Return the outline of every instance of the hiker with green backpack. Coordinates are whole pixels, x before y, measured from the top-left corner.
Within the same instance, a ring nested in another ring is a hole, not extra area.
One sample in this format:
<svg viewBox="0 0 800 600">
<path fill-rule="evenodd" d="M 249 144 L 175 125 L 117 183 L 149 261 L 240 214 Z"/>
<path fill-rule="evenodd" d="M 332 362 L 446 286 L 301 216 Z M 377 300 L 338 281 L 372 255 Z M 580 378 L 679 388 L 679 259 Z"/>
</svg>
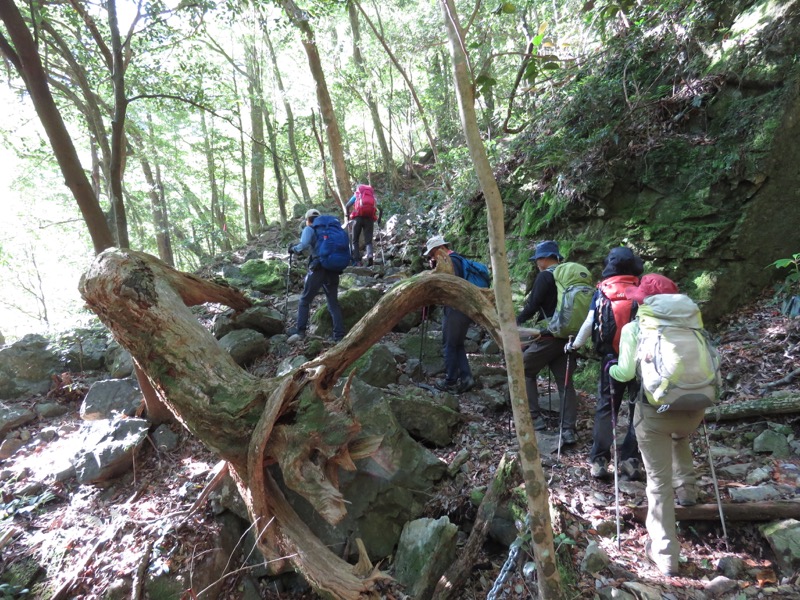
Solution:
<svg viewBox="0 0 800 600">
<path fill-rule="evenodd" d="M 705 409 L 716 402 L 720 384 L 719 358 L 703 326 L 699 308 L 688 296 L 679 293 L 677 285 L 667 277 L 656 273 L 643 276 L 639 285 L 625 289 L 626 296 L 639 304 L 636 320 L 624 326 L 621 333 L 619 362 L 610 367 L 610 374 L 616 381 L 627 382 L 638 376 L 641 382 L 641 401 L 637 403 L 635 429 L 647 476 L 646 492 L 648 503 L 646 526 L 650 538 L 645 547 L 646 555 L 664 575 L 678 575 L 680 545 L 677 538 L 674 501 L 683 506 L 691 506 L 697 503 L 697 479 L 690 446 L 690 438 L 704 418 Z"/>
<path fill-rule="evenodd" d="M 524 350 L 523 357 L 527 397 L 535 429 L 541 431 L 547 428 L 539 406 L 537 376 L 544 368 L 549 367 L 554 375 L 561 399 L 560 427 L 559 431 L 560 443 L 567 445 L 576 444 L 577 400 L 572 380 L 576 364 L 575 353 L 565 353 L 564 348 L 570 337 L 577 333 L 587 314 L 593 290 L 590 274 L 586 268 L 574 262 L 564 262 L 556 241 L 548 240 L 538 244 L 529 260 L 535 263 L 539 271 L 523 308 L 515 320 L 519 326 L 534 317 L 542 333 Z"/>
</svg>

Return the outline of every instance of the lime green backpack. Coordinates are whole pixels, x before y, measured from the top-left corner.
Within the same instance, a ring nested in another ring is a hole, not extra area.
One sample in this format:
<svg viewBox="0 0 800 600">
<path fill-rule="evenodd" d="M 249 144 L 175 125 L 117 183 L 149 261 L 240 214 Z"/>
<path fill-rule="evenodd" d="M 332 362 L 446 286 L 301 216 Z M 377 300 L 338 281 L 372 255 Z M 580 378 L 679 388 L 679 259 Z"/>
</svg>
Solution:
<svg viewBox="0 0 800 600">
<path fill-rule="evenodd" d="M 588 313 L 594 291 L 591 275 L 586 267 L 570 261 L 551 267 L 557 288 L 557 305 L 553 316 L 549 319 L 547 329 L 554 337 L 565 338 L 578 333 Z"/>
</svg>

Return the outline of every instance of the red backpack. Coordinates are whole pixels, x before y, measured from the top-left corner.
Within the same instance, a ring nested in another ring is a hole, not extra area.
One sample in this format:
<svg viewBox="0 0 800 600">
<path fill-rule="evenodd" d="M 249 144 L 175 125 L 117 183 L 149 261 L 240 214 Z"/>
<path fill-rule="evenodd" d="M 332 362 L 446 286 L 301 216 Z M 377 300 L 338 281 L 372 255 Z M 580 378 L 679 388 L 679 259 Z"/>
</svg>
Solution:
<svg viewBox="0 0 800 600">
<path fill-rule="evenodd" d="M 356 197 L 353 209 L 350 215 L 351 218 L 360 217 L 366 217 L 370 218 L 374 221 L 378 220 L 374 192 L 373 188 L 368 185 L 362 184 L 357 187 L 355 195 Z"/>
<path fill-rule="evenodd" d="M 597 284 L 600 294 L 596 302 L 595 321 L 592 337 L 593 344 L 598 353 L 605 354 L 619 354 L 620 337 L 622 328 L 634 318 L 639 305 L 625 296 L 625 289 L 639 284 L 639 278 L 632 275 L 620 275 L 610 277 Z"/>
</svg>

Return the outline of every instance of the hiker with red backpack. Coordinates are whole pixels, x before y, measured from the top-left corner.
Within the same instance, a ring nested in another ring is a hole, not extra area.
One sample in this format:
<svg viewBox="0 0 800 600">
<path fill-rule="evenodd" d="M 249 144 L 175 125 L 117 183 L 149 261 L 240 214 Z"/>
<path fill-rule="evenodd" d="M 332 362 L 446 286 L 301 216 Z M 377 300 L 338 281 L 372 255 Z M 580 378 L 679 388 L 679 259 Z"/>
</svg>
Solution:
<svg viewBox="0 0 800 600">
<path fill-rule="evenodd" d="M 288 251 L 290 255 L 305 253 L 309 254 L 309 265 L 298 307 L 296 326 L 288 332 L 290 336 L 289 341 L 303 339 L 306 335 L 311 303 L 321 290 L 325 293 L 328 310 L 331 316 L 333 325 L 333 340 L 338 342 L 344 337 L 345 329 L 343 316 L 338 300 L 338 290 L 340 275 L 349 264 L 350 258 L 350 249 L 349 238 L 338 219 L 332 216 L 322 215 L 318 209 L 309 209 L 305 214 L 305 223 L 299 243 L 290 245 Z"/>
<path fill-rule="evenodd" d="M 374 224 L 376 220 L 380 225 L 381 210 L 377 205 L 373 188 L 369 185 L 361 184 L 356 187 L 355 192 L 346 205 L 345 209 L 348 213 L 348 219 L 354 222 L 352 241 L 352 259 L 355 265 L 360 265 L 362 260 L 360 238 L 363 233 L 367 261 L 367 265 L 371 267 L 374 263 L 373 250 L 373 236 Z"/>
<path fill-rule="evenodd" d="M 620 449 L 619 457 L 615 457 L 615 466 L 621 478 L 638 481 L 642 476 L 639 451 L 633 424 L 635 402 L 639 392 L 639 383 L 634 379 L 625 383 L 613 382 L 608 370 L 618 360 L 621 331 L 624 326 L 635 318 L 638 304 L 626 297 L 625 292 L 627 287 L 638 285 L 643 271 L 643 261 L 627 247 L 618 246 L 612 249 L 604 260 L 604 267 L 586 318 L 574 341 L 565 345 L 565 353 L 581 348 L 591 336 L 593 346 L 600 359 L 600 371 L 593 429 L 593 442 L 590 454 L 590 475 L 601 480 L 609 477 L 608 467 L 615 434 L 614 427 L 624 393 L 628 391 L 629 421 L 627 432 Z"/>
<path fill-rule="evenodd" d="M 630 286 L 625 291 L 626 297 L 639 304 L 636 320 L 624 326 L 621 333 L 619 363 L 610 367 L 610 376 L 623 383 L 639 376 L 642 388 L 641 401 L 637 403 L 636 433 L 647 475 L 646 493 L 648 504 L 646 523 L 649 539 L 645 546 L 645 554 L 665 576 L 678 575 L 680 544 L 677 538 L 675 515 L 675 499 L 681 506 L 691 506 L 697 503 L 697 480 L 689 439 L 703 420 L 706 409 L 717 401 L 720 384 L 719 357 L 704 329 L 699 308 L 688 296 L 679 293 L 677 285 L 667 277 L 657 274 L 644 275 L 638 286 Z"/>
</svg>

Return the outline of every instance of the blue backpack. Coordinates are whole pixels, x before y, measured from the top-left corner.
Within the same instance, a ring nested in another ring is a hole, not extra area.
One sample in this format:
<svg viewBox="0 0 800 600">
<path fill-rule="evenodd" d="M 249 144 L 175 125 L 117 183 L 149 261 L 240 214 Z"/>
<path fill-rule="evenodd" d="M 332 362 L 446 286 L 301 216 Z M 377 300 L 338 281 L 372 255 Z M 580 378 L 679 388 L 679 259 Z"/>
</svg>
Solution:
<svg viewBox="0 0 800 600">
<path fill-rule="evenodd" d="M 351 262 L 350 241 L 347 231 L 343 229 L 339 220 L 332 216 L 322 215 L 315 218 L 312 225 L 316 235 L 315 253 L 321 267 L 327 270 L 341 273 Z"/>
<path fill-rule="evenodd" d="M 450 254 L 451 261 L 454 258 L 460 261 L 461 267 L 462 277 L 471 283 L 481 288 L 489 288 L 491 284 L 491 278 L 488 267 L 482 263 L 468 259 L 454 252 Z"/>
</svg>

